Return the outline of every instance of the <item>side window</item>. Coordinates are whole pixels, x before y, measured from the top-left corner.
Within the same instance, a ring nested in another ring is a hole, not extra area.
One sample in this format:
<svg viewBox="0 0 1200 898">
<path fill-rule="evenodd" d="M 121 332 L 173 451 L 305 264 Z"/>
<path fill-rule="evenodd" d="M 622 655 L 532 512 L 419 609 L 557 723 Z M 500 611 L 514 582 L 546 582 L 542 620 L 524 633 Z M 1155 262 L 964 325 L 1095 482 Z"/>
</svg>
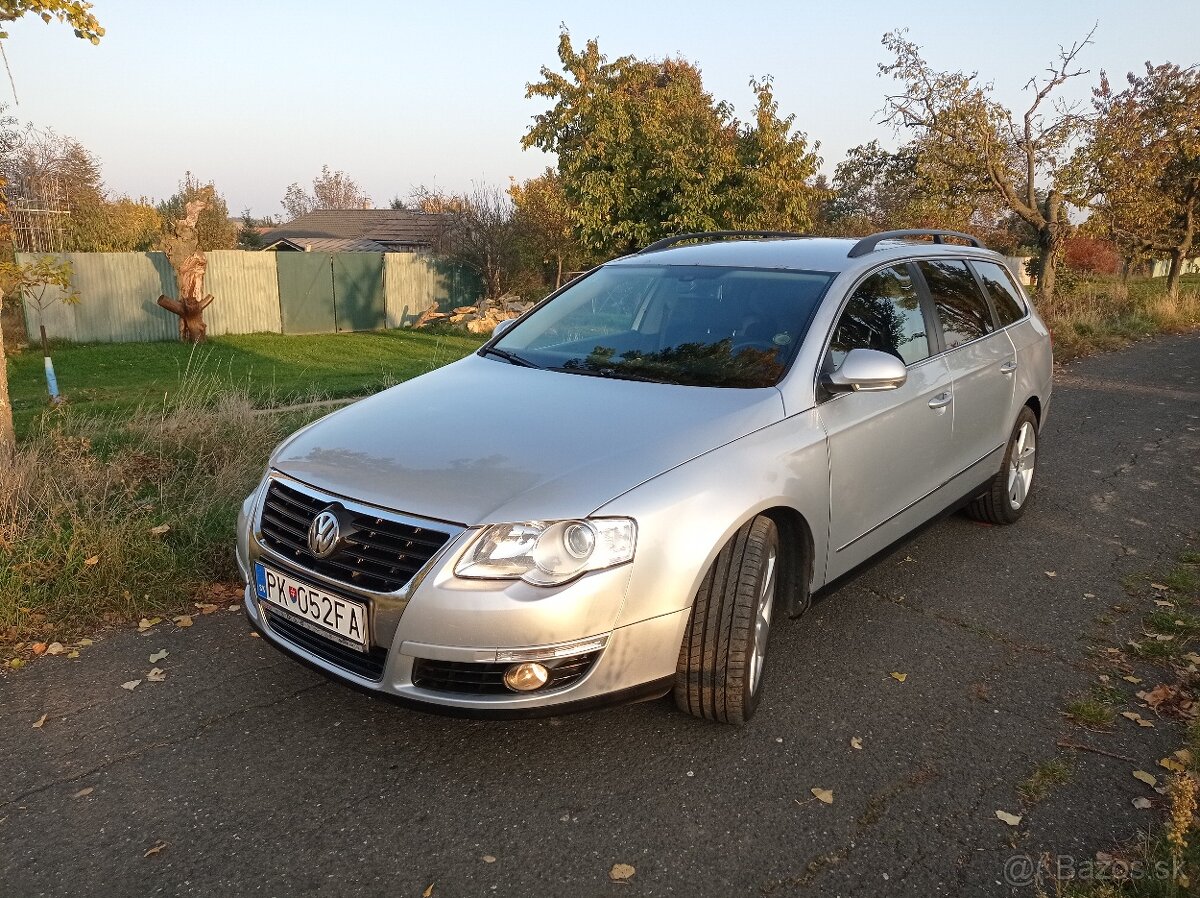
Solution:
<svg viewBox="0 0 1200 898">
<path fill-rule="evenodd" d="M 868 348 L 893 354 L 909 365 L 922 360 L 931 354 L 918 292 L 906 266 L 883 269 L 869 277 L 853 293 L 834 331 L 829 354 L 829 364 L 833 371 L 839 368 L 849 351 L 856 348 Z"/>
<path fill-rule="evenodd" d="M 1026 314 L 1024 302 L 1018 288 L 1014 285 L 1010 272 L 1003 266 L 992 262 L 972 261 L 972 265 L 980 277 L 993 302 L 1001 328 L 1021 319 Z"/>
<path fill-rule="evenodd" d="M 953 260 L 928 260 L 917 263 L 927 283 L 942 326 L 947 350 L 951 349 L 979 338 L 994 330 L 991 311 L 965 262 Z"/>
</svg>

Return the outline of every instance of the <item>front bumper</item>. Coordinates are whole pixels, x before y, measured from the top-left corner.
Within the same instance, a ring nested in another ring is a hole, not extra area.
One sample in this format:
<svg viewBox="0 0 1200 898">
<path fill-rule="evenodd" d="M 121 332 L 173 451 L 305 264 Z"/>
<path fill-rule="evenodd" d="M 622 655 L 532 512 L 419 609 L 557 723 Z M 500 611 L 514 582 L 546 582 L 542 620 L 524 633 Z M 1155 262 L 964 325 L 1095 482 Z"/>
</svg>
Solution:
<svg viewBox="0 0 1200 898">
<path fill-rule="evenodd" d="M 238 560 L 246 585 L 244 604 L 247 617 L 260 635 L 274 646 L 323 673 L 359 689 L 393 698 L 414 707 L 473 716 L 509 717 L 554 714 L 664 695 L 670 689 L 690 609 L 677 610 L 617 627 L 630 577 L 630 565 L 592 573 L 564 586 L 548 589 L 513 581 L 463 581 L 451 573 L 457 559 L 475 532 L 461 529 L 399 593 L 374 595 L 323 577 L 271 554 L 257 538 L 262 488 L 245 504 L 238 522 Z M 256 595 L 251 572 L 258 561 L 368 605 L 373 664 L 366 670 L 352 650 L 329 648 L 309 633 L 297 630 Z M 475 669 L 494 671 L 514 653 L 540 652 L 585 640 L 592 643 L 584 672 L 565 685 L 529 692 L 463 690 L 425 676 L 431 665 L 465 672 L 469 681 Z"/>
</svg>

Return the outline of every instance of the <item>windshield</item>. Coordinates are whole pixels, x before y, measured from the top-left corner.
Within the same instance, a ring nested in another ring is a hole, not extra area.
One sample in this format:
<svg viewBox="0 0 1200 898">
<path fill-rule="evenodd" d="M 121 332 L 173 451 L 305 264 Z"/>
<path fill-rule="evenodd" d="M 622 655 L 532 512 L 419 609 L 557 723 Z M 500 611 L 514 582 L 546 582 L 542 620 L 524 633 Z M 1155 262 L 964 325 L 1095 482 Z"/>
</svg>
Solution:
<svg viewBox="0 0 1200 898">
<path fill-rule="evenodd" d="M 802 341 L 813 312 L 833 276 L 828 273 L 689 266 L 620 265 L 602 268 L 570 287 L 515 326 L 493 344 L 496 357 L 512 363 L 587 375 L 711 387 L 770 387 L 779 381 Z"/>
</svg>

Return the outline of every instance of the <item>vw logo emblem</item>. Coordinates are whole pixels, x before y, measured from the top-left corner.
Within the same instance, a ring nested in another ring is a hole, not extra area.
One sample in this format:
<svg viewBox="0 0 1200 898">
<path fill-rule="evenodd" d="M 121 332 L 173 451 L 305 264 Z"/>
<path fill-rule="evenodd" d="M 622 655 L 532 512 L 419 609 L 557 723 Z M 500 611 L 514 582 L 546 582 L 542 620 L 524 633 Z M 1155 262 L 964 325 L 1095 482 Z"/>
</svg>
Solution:
<svg viewBox="0 0 1200 898">
<path fill-rule="evenodd" d="M 332 554 L 337 546 L 340 536 L 340 524 L 337 516 L 331 508 L 327 508 L 318 514 L 313 520 L 309 528 L 307 537 L 308 545 L 313 555 L 318 558 L 325 558 Z"/>
</svg>

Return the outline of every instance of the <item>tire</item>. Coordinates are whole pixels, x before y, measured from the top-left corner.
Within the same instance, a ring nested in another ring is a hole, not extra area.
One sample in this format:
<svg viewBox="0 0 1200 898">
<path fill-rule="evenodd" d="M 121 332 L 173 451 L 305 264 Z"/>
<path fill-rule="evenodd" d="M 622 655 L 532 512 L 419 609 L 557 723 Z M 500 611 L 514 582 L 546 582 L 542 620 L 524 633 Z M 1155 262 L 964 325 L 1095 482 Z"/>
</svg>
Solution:
<svg viewBox="0 0 1200 898">
<path fill-rule="evenodd" d="M 680 651 L 674 689 L 675 701 L 680 709 L 697 717 L 739 725 L 752 718 L 761 693 L 762 671 L 779 580 L 779 533 L 773 520 L 760 515 L 739 529 L 714 560 L 698 591 Z"/>
<path fill-rule="evenodd" d="M 1000 471 L 995 475 L 984 494 L 973 500 L 966 508 L 968 515 L 977 520 L 996 525 L 1009 525 L 1017 522 L 1025 511 L 1033 492 L 1038 434 L 1037 419 L 1028 407 L 1024 407 L 1019 414 L 1006 448 Z"/>
</svg>

